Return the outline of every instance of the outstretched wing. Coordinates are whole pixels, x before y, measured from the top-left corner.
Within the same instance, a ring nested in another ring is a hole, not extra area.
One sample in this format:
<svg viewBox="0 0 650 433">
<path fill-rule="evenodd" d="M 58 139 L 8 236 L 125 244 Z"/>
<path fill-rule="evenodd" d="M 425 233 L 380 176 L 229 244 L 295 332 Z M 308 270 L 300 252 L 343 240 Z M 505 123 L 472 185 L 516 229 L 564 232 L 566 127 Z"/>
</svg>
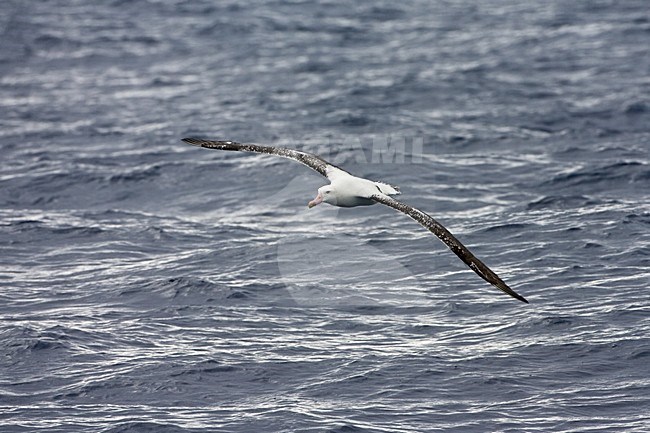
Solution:
<svg viewBox="0 0 650 433">
<path fill-rule="evenodd" d="M 314 154 L 297 150 L 280 147 L 267 146 L 252 144 L 244 144 L 231 141 L 217 141 L 192 138 L 183 138 L 182 141 L 195 146 L 211 149 L 260 153 L 274 155 L 295 160 L 311 168 L 331 180 L 331 178 L 342 171 L 348 173 L 332 164 L 322 158 Z"/>
<path fill-rule="evenodd" d="M 482 262 L 457 239 L 451 232 L 429 215 L 409 205 L 405 204 L 385 195 L 376 194 L 371 197 L 374 201 L 388 206 L 405 214 L 422 225 L 444 242 L 449 248 L 453 252 L 478 275 L 482 278 L 507 294 L 523 302 L 528 303 L 528 301 L 509 287 L 498 275 Z"/>
</svg>

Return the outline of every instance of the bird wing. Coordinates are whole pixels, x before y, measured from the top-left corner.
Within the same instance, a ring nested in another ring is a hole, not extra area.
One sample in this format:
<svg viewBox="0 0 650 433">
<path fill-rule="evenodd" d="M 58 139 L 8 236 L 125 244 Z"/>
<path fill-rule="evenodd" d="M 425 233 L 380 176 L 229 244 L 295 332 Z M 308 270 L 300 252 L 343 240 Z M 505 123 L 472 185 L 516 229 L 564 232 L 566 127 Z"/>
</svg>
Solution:
<svg viewBox="0 0 650 433">
<path fill-rule="evenodd" d="M 182 141 L 195 146 L 204 148 L 221 150 L 250 152 L 274 155 L 294 160 L 311 168 L 331 180 L 342 173 L 348 173 L 344 170 L 328 162 L 317 155 L 302 151 L 280 147 L 258 145 L 256 144 L 244 144 L 232 141 L 221 141 L 207 140 L 195 138 L 183 138 Z"/>
<path fill-rule="evenodd" d="M 468 249 L 448 230 L 431 216 L 409 205 L 403 203 L 383 194 L 375 194 L 370 197 L 375 201 L 390 207 L 407 215 L 434 234 L 443 242 L 466 264 L 477 274 L 482 278 L 507 294 L 523 302 L 528 303 L 528 301 L 509 287 L 500 277 L 481 261 Z"/>
</svg>

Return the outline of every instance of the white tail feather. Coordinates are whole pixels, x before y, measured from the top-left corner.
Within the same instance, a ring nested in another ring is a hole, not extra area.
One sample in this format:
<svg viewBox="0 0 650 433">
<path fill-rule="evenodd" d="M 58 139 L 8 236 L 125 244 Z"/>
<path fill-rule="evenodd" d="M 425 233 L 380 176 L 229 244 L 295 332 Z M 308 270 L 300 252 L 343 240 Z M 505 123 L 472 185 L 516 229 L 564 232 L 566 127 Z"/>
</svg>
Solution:
<svg viewBox="0 0 650 433">
<path fill-rule="evenodd" d="M 386 195 L 397 195 L 401 194 L 399 188 L 385 183 L 379 182 L 374 182 L 375 185 L 380 189 L 381 193 L 382 193 Z"/>
</svg>

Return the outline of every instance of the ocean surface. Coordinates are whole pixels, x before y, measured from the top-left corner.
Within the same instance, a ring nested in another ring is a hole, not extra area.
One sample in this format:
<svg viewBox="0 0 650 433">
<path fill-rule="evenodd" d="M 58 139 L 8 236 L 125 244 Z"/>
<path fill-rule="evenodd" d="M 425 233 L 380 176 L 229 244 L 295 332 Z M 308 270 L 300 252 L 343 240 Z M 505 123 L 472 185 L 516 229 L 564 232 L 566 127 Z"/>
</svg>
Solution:
<svg viewBox="0 0 650 433">
<path fill-rule="evenodd" d="M 647 1 L 374 1 L 145 1 L 5 0 L 0 3 L 0 432 L 120 433 L 145 432 L 650 432 L 650 16 Z M 382 205 L 351 209 L 305 206 L 327 179 L 285 158 L 197 149 L 179 141 L 188 136 L 285 146 L 318 153 L 354 174 L 400 186 L 400 199 L 431 214 L 448 228 L 531 304 L 521 303 L 496 290 L 471 271 L 436 238 L 406 216 Z"/>
</svg>

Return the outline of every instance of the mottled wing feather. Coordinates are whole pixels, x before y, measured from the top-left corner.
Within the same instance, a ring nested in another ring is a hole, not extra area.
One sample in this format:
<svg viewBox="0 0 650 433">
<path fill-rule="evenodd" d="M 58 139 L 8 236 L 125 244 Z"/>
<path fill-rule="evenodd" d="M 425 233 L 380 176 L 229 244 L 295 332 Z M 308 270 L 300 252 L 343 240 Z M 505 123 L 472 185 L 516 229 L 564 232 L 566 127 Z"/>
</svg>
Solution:
<svg viewBox="0 0 650 433">
<path fill-rule="evenodd" d="M 388 206 L 405 214 L 422 225 L 444 242 L 449 248 L 453 252 L 478 275 L 482 278 L 507 294 L 523 302 L 528 303 L 528 301 L 509 287 L 500 277 L 481 261 L 458 240 L 451 232 L 429 215 L 409 205 L 405 204 L 385 195 L 373 195 L 371 198 L 377 202 Z"/>
<path fill-rule="evenodd" d="M 195 146 L 212 149 L 231 151 L 237 151 L 250 152 L 274 155 L 295 160 L 311 168 L 327 178 L 328 176 L 328 166 L 342 170 L 318 156 L 314 154 L 287 148 L 249 144 L 244 144 L 231 141 L 218 141 L 193 138 L 183 138 L 182 141 Z M 330 174 L 333 169 L 330 168 Z"/>
</svg>

